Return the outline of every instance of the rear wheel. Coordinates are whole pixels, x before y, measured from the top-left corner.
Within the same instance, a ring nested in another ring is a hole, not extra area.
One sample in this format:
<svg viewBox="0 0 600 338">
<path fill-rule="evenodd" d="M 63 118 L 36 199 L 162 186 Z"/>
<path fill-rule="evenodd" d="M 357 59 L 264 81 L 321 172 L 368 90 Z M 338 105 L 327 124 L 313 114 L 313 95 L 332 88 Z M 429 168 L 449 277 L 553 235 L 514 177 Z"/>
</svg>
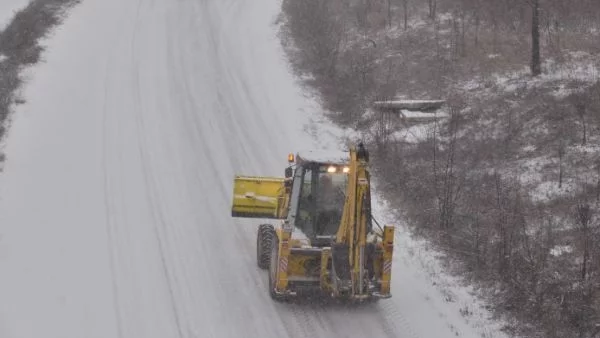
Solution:
<svg viewBox="0 0 600 338">
<path fill-rule="evenodd" d="M 264 269 L 268 269 L 270 264 L 270 260 L 273 240 L 277 237 L 273 226 L 269 224 L 260 224 L 257 234 L 256 250 L 257 258 L 257 264 L 259 268 Z"/>
</svg>

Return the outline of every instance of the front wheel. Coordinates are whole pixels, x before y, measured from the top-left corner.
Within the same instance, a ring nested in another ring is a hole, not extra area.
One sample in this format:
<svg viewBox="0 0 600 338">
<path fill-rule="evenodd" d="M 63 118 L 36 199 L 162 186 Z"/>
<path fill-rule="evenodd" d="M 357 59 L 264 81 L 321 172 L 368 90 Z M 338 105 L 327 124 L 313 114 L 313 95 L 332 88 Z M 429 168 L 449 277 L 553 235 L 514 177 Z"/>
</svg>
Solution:
<svg viewBox="0 0 600 338">
<path fill-rule="evenodd" d="M 257 264 L 259 268 L 263 269 L 267 269 L 269 268 L 271 253 L 271 249 L 273 241 L 276 238 L 276 234 L 273 226 L 269 224 L 260 224 L 257 234 L 256 248 Z"/>
</svg>

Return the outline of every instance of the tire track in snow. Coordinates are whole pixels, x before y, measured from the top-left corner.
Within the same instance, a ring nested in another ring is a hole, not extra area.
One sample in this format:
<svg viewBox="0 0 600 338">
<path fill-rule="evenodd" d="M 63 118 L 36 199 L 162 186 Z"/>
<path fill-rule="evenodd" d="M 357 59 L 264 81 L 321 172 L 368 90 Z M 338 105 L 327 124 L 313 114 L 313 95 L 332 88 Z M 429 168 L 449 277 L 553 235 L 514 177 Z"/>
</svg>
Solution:
<svg viewBox="0 0 600 338">
<path fill-rule="evenodd" d="M 421 338 L 414 330 L 407 319 L 399 312 L 397 308 L 395 303 L 391 302 L 387 302 L 384 304 L 382 304 L 383 308 L 382 312 L 384 315 L 383 321 L 385 322 L 384 330 L 388 336 L 393 337 L 393 332 L 406 332 L 410 338 Z"/>
<path fill-rule="evenodd" d="M 123 338 L 124 336 L 121 309 L 119 299 L 119 290 L 117 280 L 117 276 L 116 262 L 118 262 L 118 257 L 116 237 L 114 233 L 115 229 L 113 216 L 114 208 L 109 197 L 111 194 L 108 173 L 108 148 L 107 144 L 108 140 L 107 132 L 108 126 L 108 110 L 107 106 L 108 98 L 108 81 L 111 68 L 111 61 L 109 58 L 106 63 L 104 86 L 103 119 L 102 136 L 102 154 L 104 194 L 104 202 L 106 222 L 107 248 L 111 281 L 113 308 L 117 330 L 118 338 Z"/>
<path fill-rule="evenodd" d="M 227 119 L 218 119 L 219 129 L 231 132 L 228 140 L 237 140 L 236 144 L 229 144 L 230 147 L 236 147 L 243 150 L 245 162 L 241 162 L 237 157 L 233 158 L 233 168 L 240 170 L 260 169 L 264 164 L 250 155 L 255 154 L 257 150 L 265 147 L 256 141 L 256 135 L 251 134 L 250 130 L 259 130 L 256 119 L 262 119 L 262 114 L 253 113 L 259 111 L 247 91 L 237 90 L 236 93 L 243 92 L 245 96 L 232 101 L 228 95 L 234 89 L 242 87 L 241 83 L 246 78 L 239 72 L 232 72 L 232 68 L 236 67 L 235 64 L 223 62 L 231 59 L 228 46 L 229 37 L 225 35 L 224 25 L 231 22 L 230 18 L 224 18 L 220 14 L 224 12 L 238 13 L 240 7 L 229 1 L 225 9 L 217 12 L 213 11 L 214 5 L 210 6 L 205 3 L 202 9 L 197 10 L 208 23 L 210 31 L 209 37 L 211 44 L 210 52 L 213 59 L 219 61 L 217 65 L 218 76 L 215 80 L 216 97 L 214 109 Z M 237 106 L 238 101 L 251 104 L 251 106 Z M 263 123 L 258 125 L 264 128 L 270 124 Z M 253 118 L 242 118 L 250 115 Z"/>
<path fill-rule="evenodd" d="M 190 70 L 183 70 L 185 63 L 180 51 L 181 46 L 174 43 L 178 40 L 172 38 L 178 36 L 177 32 L 167 32 L 167 58 L 169 73 L 176 80 L 171 82 L 169 86 L 169 93 L 171 97 L 177 98 L 177 106 L 171 107 L 174 113 L 179 113 L 182 118 L 177 120 L 179 128 L 187 142 L 185 151 L 197 144 L 201 144 L 200 133 L 190 113 L 197 108 L 189 97 L 193 97 L 190 90 L 185 86 Z M 199 283 L 196 268 L 200 271 L 208 271 L 210 267 L 207 261 L 194 262 L 190 260 L 181 260 L 183 276 L 183 280 L 179 286 L 186 295 L 185 301 L 180 304 L 187 310 L 186 315 L 192 318 L 197 314 L 191 312 L 195 304 L 203 303 L 206 299 L 198 299 L 196 292 L 198 285 L 191 282 Z M 201 231 L 201 227 L 183 228 L 186 235 L 179 244 L 183 245 L 190 240 L 196 243 L 202 243 L 202 239 L 206 237 L 206 233 Z M 212 249 L 205 245 L 193 245 L 190 252 L 182 252 L 185 257 L 210 257 L 216 254 Z M 200 168 L 195 168 L 194 172 L 184 176 L 189 180 L 184 188 L 188 190 L 194 186 L 201 185 L 203 181 Z M 212 327 L 203 327 L 204 333 L 209 337 L 217 337 Z M 168 21 L 168 27 L 176 27 L 182 24 L 181 20 L 174 23 Z M 191 327 L 187 330 L 190 336 L 196 337 L 197 335 Z M 203 152 L 205 160 L 209 154 L 204 153 L 204 147 L 198 147 L 198 152 Z M 193 191 L 188 191 L 188 195 L 193 195 Z M 186 27 L 186 31 L 193 27 Z M 199 218 L 199 222 L 194 224 L 202 224 Z M 178 57 L 173 56 L 179 52 Z M 192 321 L 189 325 L 194 326 Z M 217 241 L 218 237 L 213 239 Z"/>
<path fill-rule="evenodd" d="M 177 111 L 181 116 L 183 134 L 195 148 L 199 159 L 191 176 L 196 178 L 200 190 L 211 191 L 211 184 L 216 183 L 222 186 L 221 192 L 214 196 L 221 201 L 216 201 L 212 198 L 206 201 L 203 208 L 206 213 L 203 218 L 217 220 L 225 218 L 221 211 L 227 211 L 229 203 L 227 191 L 231 188 L 228 183 L 233 179 L 227 174 L 234 165 L 239 167 L 240 159 L 235 156 L 220 156 L 216 149 L 236 149 L 238 141 L 241 146 L 245 144 L 239 134 L 230 136 L 221 133 L 230 129 L 247 124 L 247 120 L 254 117 L 252 113 L 245 114 L 238 110 L 236 118 L 227 118 L 222 112 L 223 108 L 211 109 L 218 106 L 228 99 L 224 98 L 200 102 L 206 108 L 204 112 L 195 99 L 199 92 L 209 91 L 208 95 L 229 85 L 221 76 L 224 65 L 220 63 L 217 55 L 210 56 L 216 51 L 204 49 L 208 56 L 201 54 L 190 60 L 187 48 L 191 43 L 185 39 L 171 39 L 187 31 L 202 29 L 208 41 L 215 38 L 214 26 L 206 21 L 196 21 L 179 18 L 170 35 L 169 54 L 170 73 L 176 81 L 173 81 L 178 100 Z M 217 294 L 225 295 L 230 294 L 232 300 L 236 298 L 235 293 L 240 294 L 240 299 L 254 298 L 258 297 L 269 308 L 275 307 L 266 293 L 266 286 L 262 287 L 264 276 L 257 273 L 253 255 L 243 254 L 253 252 L 253 242 L 248 240 L 249 230 L 244 229 L 236 220 L 227 218 L 227 222 L 236 227 L 236 231 L 228 231 L 222 225 L 216 225 L 210 232 L 196 227 L 198 241 L 195 249 L 204 251 L 197 257 L 221 257 L 224 264 L 234 263 L 222 271 L 213 271 L 216 278 L 222 282 L 212 286 Z M 207 74 L 190 74 L 195 68 L 197 58 L 217 61 Z M 246 283 L 240 284 L 235 280 L 240 280 L 240 276 L 252 276 L 254 287 Z M 191 12 L 198 13 L 201 19 L 209 12 L 201 9 L 194 3 Z M 208 123 L 215 116 L 223 119 L 219 124 L 214 126 Z M 269 331 L 278 330 L 279 323 L 271 322 Z M 217 267 L 201 260 L 201 264 L 208 266 L 211 271 Z M 259 158 L 249 165 L 256 167 L 262 163 Z M 264 332 L 265 328 L 255 327 L 250 332 Z M 231 315 L 242 316 L 242 312 L 236 309 Z M 216 83 L 215 87 L 206 88 L 206 83 Z M 195 78 L 201 78 L 203 83 L 193 82 Z M 202 27 L 193 27 L 198 22 L 202 23 Z M 219 126 L 229 123 L 229 129 Z M 264 306 L 253 301 L 252 306 Z M 214 309 L 218 313 L 228 309 Z M 221 241 L 222 245 L 209 245 Z M 197 40 L 192 40 L 191 45 L 195 44 Z M 221 78 L 221 82 L 212 80 Z M 233 95 L 232 100 L 238 99 Z"/>
<path fill-rule="evenodd" d="M 149 205 L 152 209 L 153 218 L 152 227 L 158 247 L 164 279 L 168 289 L 171 309 L 176 327 L 177 331 L 177 337 L 183 338 L 183 333 L 180 321 L 180 315 L 177 308 L 175 295 L 171 278 L 171 273 L 169 269 L 165 253 L 166 251 L 165 244 L 161 238 L 161 232 L 158 227 L 157 222 L 165 229 L 166 225 L 164 218 L 160 212 L 160 206 L 156 200 L 156 184 L 151 172 L 151 168 L 152 163 L 148 161 L 145 149 L 147 149 L 147 143 L 144 136 L 145 129 L 143 115 L 140 82 L 140 77 L 137 60 L 136 49 L 136 40 L 143 0 L 138 0 L 134 22 L 133 33 L 131 43 L 131 54 L 132 78 L 134 82 L 133 90 L 134 92 L 134 113 L 136 121 L 137 131 L 138 150 L 141 160 L 141 171 L 148 190 L 146 197 Z"/>
</svg>

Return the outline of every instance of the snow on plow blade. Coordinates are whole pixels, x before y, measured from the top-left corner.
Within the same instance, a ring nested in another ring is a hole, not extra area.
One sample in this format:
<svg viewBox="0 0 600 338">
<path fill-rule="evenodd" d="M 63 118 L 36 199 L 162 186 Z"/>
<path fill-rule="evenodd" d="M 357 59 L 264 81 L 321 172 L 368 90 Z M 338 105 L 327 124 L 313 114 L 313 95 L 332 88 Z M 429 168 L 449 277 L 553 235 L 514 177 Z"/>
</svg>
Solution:
<svg viewBox="0 0 600 338">
<path fill-rule="evenodd" d="M 232 217 L 255 218 L 263 218 L 280 219 L 285 218 L 282 211 L 285 203 L 285 187 L 283 178 L 269 177 L 241 176 L 236 176 L 234 180 L 234 185 L 232 209 Z"/>
</svg>

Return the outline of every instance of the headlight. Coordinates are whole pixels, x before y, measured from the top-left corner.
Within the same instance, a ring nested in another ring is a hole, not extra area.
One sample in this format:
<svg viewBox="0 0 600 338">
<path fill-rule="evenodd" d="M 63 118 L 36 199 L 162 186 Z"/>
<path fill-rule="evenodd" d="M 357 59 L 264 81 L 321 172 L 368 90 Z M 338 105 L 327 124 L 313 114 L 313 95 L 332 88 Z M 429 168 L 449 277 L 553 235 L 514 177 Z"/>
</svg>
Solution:
<svg viewBox="0 0 600 338">
<path fill-rule="evenodd" d="M 348 167 L 344 167 L 343 169 L 343 173 L 348 173 L 350 170 L 350 168 Z"/>
<path fill-rule="evenodd" d="M 330 166 L 327 168 L 327 172 L 330 173 L 335 173 L 337 169 L 335 166 Z"/>
</svg>

